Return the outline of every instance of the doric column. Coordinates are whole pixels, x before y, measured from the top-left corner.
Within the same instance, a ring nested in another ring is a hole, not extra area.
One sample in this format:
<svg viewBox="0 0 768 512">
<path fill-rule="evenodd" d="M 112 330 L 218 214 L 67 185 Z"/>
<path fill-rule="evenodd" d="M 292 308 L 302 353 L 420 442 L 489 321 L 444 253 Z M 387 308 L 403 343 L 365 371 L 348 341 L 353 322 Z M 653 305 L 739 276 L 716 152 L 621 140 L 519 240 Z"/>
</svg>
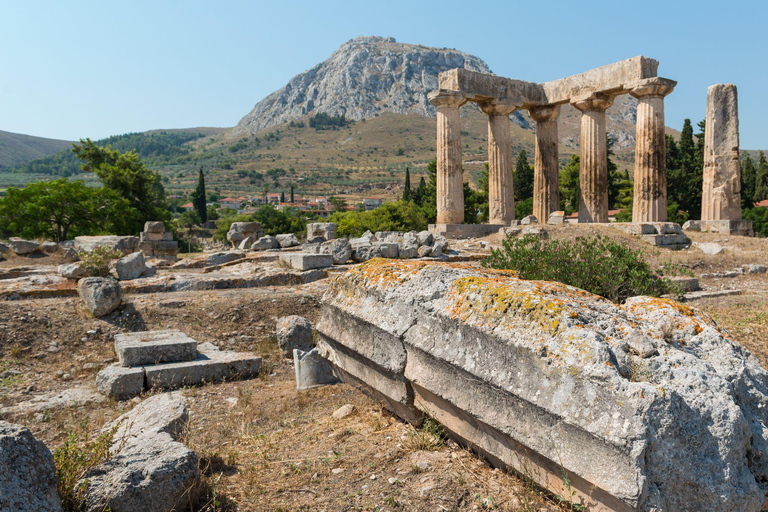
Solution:
<svg viewBox="0 0 768 512">
<path fill-rule="evenodd" d="M 718 84 L 708 87 L 705 126 L 703 187 L 701 220 L 742 220 L 741 201 L 741 170 L 739 156 L 739 132 L 737 91 L 734 84 Z"/>
<path fill-rule="evenodd" d="M 542 223 L 546 223 L 551 213 L 560 209 L 559 185 L 559 173 L 558 124 L 557 120 L 560 110 L 560 106 L 550 106 L 533 107 L 529 111 L 532 118 L 536 123 L 536 134 L 534 168 L 533 215 Z"/>
<path fill-rule="evenodd" d="M 489 224 L 501 224 L 508 225 L 515 217 L 515 211 L 510 122 L 509 115 L 515 110 L 516 105 L 488 102 L 480 105 L 481 110 L 488 115 L 488 143 L 489 165 Z"/>
<path fill-rule="evenodd" d="M 606 128 L 605 111 L 613 104 L 613 97 L 604 95 L 595 95 L 586 99 L 582 99 L 572 102 L 573 106 L 582 112 L 581 121 L 580 144 L 580 181 L 579 214 L 578 218 L 580 223 L 604 223 L 608 221 L 607 161 Z"/>
<path fill-rule="evenodd" d="M 438 91 L 429 96 L 430 102 L 437 107 L 437 224 L 445 224 L 464 223 L 464 208 L 462 166 L 462 153 L 460 131 L 459 107 L 466 102 L 466 98 L 460 94 L 442 91 Z"/>
<path fill-rule="evenodd" d="M 651 78 L 641 82 L 630 90 L 630 94 L 638 100 L 637 111 L 633 210 L 632 221 L 636 223 L 643 222 L 663 222 L 667 220 L 667 190 L 665 140 L 664 97 L 673 91 L 676 82 L 661 78 Z"/>
</svg>

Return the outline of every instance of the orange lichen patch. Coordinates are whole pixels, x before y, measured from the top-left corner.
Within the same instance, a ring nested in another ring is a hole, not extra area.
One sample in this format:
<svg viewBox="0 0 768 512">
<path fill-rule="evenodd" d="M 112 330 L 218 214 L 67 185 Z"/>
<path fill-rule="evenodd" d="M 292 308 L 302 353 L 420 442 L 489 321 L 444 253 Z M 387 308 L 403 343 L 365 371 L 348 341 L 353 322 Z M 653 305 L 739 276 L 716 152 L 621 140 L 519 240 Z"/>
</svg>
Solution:
<svg viewBox="0 0 768 512">
<path fill-rule="evenodd" d="M 632 313 L 642 313 L 652 308 L 669 311 L 683 317 L 682 321 L 674 321 L 674 328 L 682 330 L 686 327 L 686 323 L 692 326 L 695 334 L 699 334 L 707 327 L 712 327 L 722 336 L 727 337 L 727 332 L 717 325 L 714 319 L 702 311 L 691 307 L 671 299 L 646 297 L 641 303 L 634 303 L 624 306 L 626 310 Z"/>
<path fill-rule="evenodd" d="M 473 315 L 491 324 L 504 320 L 507 315 L 522 317 L 538 326 L 546 332 L 552 335 L 556 334 L 565 311 L 564 302 L 541 293 L 534 289 L 521 289 L 511 286 L 518 280 L 514 277 L 502 276 L 476 276 L 459 277 L 453 284 L 449 292 L 448 298 L 451 304 L 450 315 L 465 321 Z"/>
</svg>

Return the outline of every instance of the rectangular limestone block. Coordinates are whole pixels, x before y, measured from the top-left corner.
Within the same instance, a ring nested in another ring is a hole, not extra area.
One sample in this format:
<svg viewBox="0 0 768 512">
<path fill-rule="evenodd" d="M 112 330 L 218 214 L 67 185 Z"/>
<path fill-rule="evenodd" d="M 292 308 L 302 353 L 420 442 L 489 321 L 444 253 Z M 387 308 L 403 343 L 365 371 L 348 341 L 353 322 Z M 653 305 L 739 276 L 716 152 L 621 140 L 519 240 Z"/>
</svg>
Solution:
<svg viewBox="0 0 768 512">
<path fill-rule="evenodd" d="M 144 372 L 143 368 L 126 368 L 121 366 L 113 365 L 102 370 L 97 374 L 96 381 L 97 390 L 102 394 L 111 398 L 120 399 L 126 399 L 141 394 L 145 389 L 145 385 Z"/>
<path fill-rule="evenodd" d="M 308 270 L 329 267 L 333 265 L 333 256 L 329 254 L 318 254 L 293 252 L 291 253 L 280 254 L 280 261 L 288 265 L 292 268 L 299 270 Z"/>
<path fill-rule="evenodd" d="M 163 241 L 173 241 L 173 233 L 171 232 L 164 232 L 162 238 Z"/>
<path fill-rule="evenodd" d="M 637 236 L 644 235 L 654 235 L 658 233 L 654 225 L 649 223 L 607 223 L 605 224 L 596 224 L 599 225 L 607 225 L 607 226 L 619 229 L 629 234 Z"/>
<path fill-rule="evenodd" d="M 134 367 L 169 362 L 191 361 L 197 357 L 197 342 L 179 330 L 165 330 L 161 331 L 135 332 L 115 335 L 114 340 L 116 352 L 121 365 L 125 367 Z"/>
<path fill-rule="evenodd" d="M 165 230 L 164 222 L 160 221 L 146 221 L 144 228 L 144 232 L 149 233 L 163 233 Z"/>
<path fill-rule="evenodd" d="M 169 389 L 225 381 L 249 379 L 257 376 L 261 368 L 262 358 L 250 353 L 242 353 L 226 351 L 210 350 L 212 351 L 201 352 L 194 361 L 163 364 L 144 367 L 147 389 Z"/>
<path fill-rule="evenodd" d="M 456 239 L 481 238 L 497 232 L 502 228 L 506 227 L 506 225 L 500 224 L 429 224 L 429 231 L 436 235 L 441 235 L 448 239 Z"/>
<path fill-rule="evenodd" d="M 155 248 L 154 242 L 148 241 L 142 241 L 138 243 L 138 248 L 146 257 L 150 257 L 154 255 L 154 246 Z"/>
<path fill-rule="evenodd" d="M 163 241 L 165 233 L 147 232 L 140 232 L 140 242 L 151 241 L 149 242 L 156 241 Z"/>
</svg>

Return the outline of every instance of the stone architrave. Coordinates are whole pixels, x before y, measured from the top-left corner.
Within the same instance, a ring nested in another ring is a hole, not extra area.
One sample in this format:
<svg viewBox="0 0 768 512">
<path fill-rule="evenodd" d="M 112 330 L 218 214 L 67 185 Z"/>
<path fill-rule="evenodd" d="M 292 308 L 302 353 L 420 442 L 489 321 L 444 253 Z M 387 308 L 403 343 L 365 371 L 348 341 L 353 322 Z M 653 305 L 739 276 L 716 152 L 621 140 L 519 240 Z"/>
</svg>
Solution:
<svg viewBox="0 0 768 512">
<path fill-rule="evenodd" d="M 595 95 L 584 99 L 577 99 L 572 102 L 573 106 L 582 112 L 580 136 L 580 172 L 579 223 L 608 223 L 607 159 L 606 128 L 606 120 L 605 111 L 613 104 L 613 97 L 606 95 Z"/>
<path fill-rule="evenodd" d="M 664 106 L 664 97 L 673 91 L 676 81 L 658 78 L 644 80 L 630 90 L 630 94 L 638 99 L 636 129 L 633 214 L 633 222 L 665 222 L 667 218 L 667 193 Z"/>
<path fill-rule="evenodd" d="M 464 209 L 461 142 L 459 108 L 467 101 L 462 94 L 441 92 L 430 96 L 429 100 L 437 109 L 437 224 L 459 224 L 464 222 Z"/>
<path fill-rule="evenodd" d="M 740 193 L 741 189 L 741 171 L 739 157 L 738 109 L 736 85 L 731 84 L 719 84 L 708 87 L 706 118 L 705 117 L 705 137 L 702 204 L 702 221 L 719 220 L 738 220 L 742 218 Z"/>
<path fill-rule="evenodd" d="M 532 107 L 529 111 L 532 118 L 536 123 L 536 134 L 534 166 L 533 215 L 538 219 L 548 219 L 551 213 L 560 210 L 559 184 L 558 137 L 558 124 L 557 120 L 560 110 L 559 106 Z"/>
<path fill-rule="evenodd" d="M 489 166 L 489 224 L 499 224 L 508 225 L 515 217 L 515 209 L 510 126 L 509 115 L 516 109 L 516 105 L 493 102 L 480 104 L 481 109 L 488 117 L 488 144 Z"/>
</svg>

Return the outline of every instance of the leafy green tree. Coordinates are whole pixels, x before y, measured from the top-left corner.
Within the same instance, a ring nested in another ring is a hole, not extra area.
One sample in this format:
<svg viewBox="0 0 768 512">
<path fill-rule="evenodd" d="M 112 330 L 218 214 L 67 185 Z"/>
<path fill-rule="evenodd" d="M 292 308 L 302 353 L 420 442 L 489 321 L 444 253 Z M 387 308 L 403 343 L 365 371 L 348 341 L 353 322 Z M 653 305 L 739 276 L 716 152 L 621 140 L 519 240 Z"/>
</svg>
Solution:
<svg viewBox="0 0 768 512">
<path fill-rule="evenodd" d="M 197 186 L 192 195 L 192 202 L 200 220 L 200 224 L 205 223 L 208 219 L 206 202 L 205 177 L 204 172 L 202 167 L 200 166 Z"/>
<path fill-rule="evenodd" d="M 215 205 L 212 205 L 207 207 L 207 219 L 210 221 L 214 221 L 219 219 L 219 214 L 217 210 Z"/>
<path fill-rule="evenodd" d="M 750 209 L 744 210 L 743 219 L 752 221 L 755 235 L 762 237 L 768 237 L 768 207 L 755 207 Z"/>
<path fill-rule="evenodd" d="M 198 210 L 190 210 L 182 213 L 177 220 L 178 226 L 189 229 L 195 226 L 202 224 L 202 221 L 197 211 Z"/>
<path fill-rule="evenodd" d="M 768 162 L 762 150 L 759 154 L 755 182 L 755 191 L 754 198 L 755 202 L 759 202 L 768 198 Z"/>
<path fill-rule="evenodd" d="M 560 171 L 559 180 L 561 203 L 561 208 L 568 213 L 572 213 L 579 210 L 579 199 L 580 191 L 579 184 L 580 162 L 579 155 L 573 154 L 569 163 Z"/>
<path fill-rule="evenodd" d="M 426 217 L 429 223 L 435 223 L 437 214 L 436 195 L 437 180 L 436 177 L 437 168 L 435 159 L 433 159 L 427 166 L 428 175 L 421 201 L 419 205 Z"/>
<path fill-rule="evenodd" d="M 405 182 L 404 186 L 403 197 L 402 197 L 404 201 L 410 201 L 412 197 L 412 194 L 410 178 L 410 171 L 408 167 L 406 167 Z"/>
<path fill-rule="evenodd" d="M 133 233 L 140 231 L 146 221 L 167 221 L 172 217 L 166 207 L 166 194 L 158 173 L 150 170 L 142 163 L 136 151 L 122 153 L 108 146 L 100 147 L 96 145 L 89 139 L 81 140 L 79 144 L 73 144 L 73 151 L 83 162 L 81 169 L 87 172 L 93 172 L 99 177 L 105 188 L 112 190 L 125 199 L 136 213 L 132 218 L 125 217 Z"/>
<path fill-rule="evenodd" d="M 339 223 L 338 234 L 346 236 L 359 236 L 367 230 L 374 232 L 379 231 L 408 231 L 413 230 L 420 231 L 426 229 L 428 222 L 424 211 L 413 201 L 400 201 L 393 203 L 387 203 L 370 211 L 356 212 L 334 212 L 328 220 Z"/>
<path fill-rule="evenodd" d="M 755 201 L 756 169 L 753 161 L 748 154 L 746 153 L 741 162 L 741 190 L 742 208 L 751 208 Z"/>
<path fill-rule="evenodd" d="M 533 197 L 534 177 L 534 168 L 528 164 L 527 153 L 525 150 L 521 150 L 516 161 L 514 173 L 514 187 L 515 197 L 517 201 L 520 201 L 528 198 Z"/>
<path fill-rule="evenodd" d="M 331 204 L 333 211 L 342 211 L 346 209 L 347 203 L 345 199 L 340 197 L 333 197 L 333 196 L 329 198 L 329 203 Z"/>
<path fill-rule="evenodd" d="M 135 215 L 135 211 L 127 201 L 111 190 L 103 188 L 89 188 L 81 181 L 69 181 L 65 179 L 32 183 L 23 188 L 9 188 L 4 199 L 0 200 L 0 230 L 5 236 L 16 235 L 30 238 L 43 237 L 61 241 L 78 235 L 91 235 L 106 232 L 121 234 L 127 234 L 127 227 L 123 221 Z"/>
<path fill-rule="evenodd" d="M 480 190 L 476 193 L 479 213 L 478 216 L 478 221 L 482 223 L 489 221 L 489 164 L 486 162 L 481 172 L 479 182 Z"/>
<path fill-rule="evenodd" d="M 690 119 L 685 119 L 679 143 L 676 143 L 672 137 L 666 136 L 666 149 L 668 205 L 676 204 L 675 217 L 678 211 L 684 211 L 691 217 L 696 218 L 700 217 L 703 180 L 703 131 L 698 136 L 698 140 L 694 140 L 693 128 Z M 703 122 L 698 125 L 703 130 Z"/>
</svg>

